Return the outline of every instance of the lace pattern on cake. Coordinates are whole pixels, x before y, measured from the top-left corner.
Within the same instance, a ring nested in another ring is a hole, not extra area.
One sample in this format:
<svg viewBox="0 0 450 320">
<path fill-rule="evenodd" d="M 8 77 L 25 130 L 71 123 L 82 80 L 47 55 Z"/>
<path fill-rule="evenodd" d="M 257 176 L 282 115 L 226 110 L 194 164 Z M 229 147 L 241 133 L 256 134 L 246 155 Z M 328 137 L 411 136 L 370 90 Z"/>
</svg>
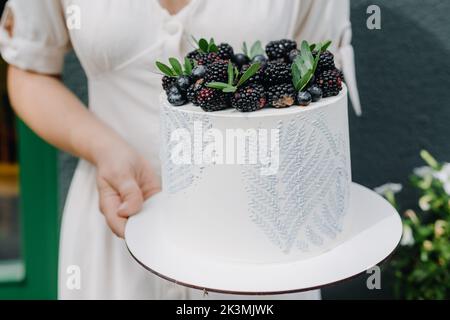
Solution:
<svg viewBox="0 0 450 320">
<path fill-rule="evenodd" d="M 348 200 L 350 175 L 347 155 L 347 145 L 342 133 L 333 133 L 327 124 L 325 115 L 319 111 L 314 117 L 297 116 L 286 122 L 280 121 L 278 125 L 280 132 L 280 171 L 277 175 L 262 176 L 258 165 L 249 165 L 245 166 L 242 173 L 244 178 L 249 199 L 249 207 L 252 220 L 263 230 L 273 243 L 288 254 L 293 248 L 307 253 L 314 247 L 320 247 L 338 236 L 342 230 L 342 224 Z"/>
<path fill-rule="evenodd" d="M 174 131 L 178 129 L 187 130 L 191 138 L 194 150 L 196 148 L 194 136 L 194 123 L 198 122 L 202 124 L 205 130 L 211 128 L 211 124 L 209 118 L 205 115 L 195 113 L 179 112 L 171 107 L 169 108 L 162 108 L 162 114 L 161 137 L 163 142 L 160 155 L 162 166 L 162 172 L 164 184 L 164 190 L 172 194 L 180 192 L 188 188 L 201 178 L 204 169 L 204 165 L 196 165 L 192 158 L 190 163 L 184 164 L 175 164 L 171 158 L 171 151 L 174 150 L 174 146 L 177 142 L 171 141 L 171 136 Z M 203 149 L 208 142 L 207 140 L 203 140 L 203 146 L 197 149 Z"/>
</svg>

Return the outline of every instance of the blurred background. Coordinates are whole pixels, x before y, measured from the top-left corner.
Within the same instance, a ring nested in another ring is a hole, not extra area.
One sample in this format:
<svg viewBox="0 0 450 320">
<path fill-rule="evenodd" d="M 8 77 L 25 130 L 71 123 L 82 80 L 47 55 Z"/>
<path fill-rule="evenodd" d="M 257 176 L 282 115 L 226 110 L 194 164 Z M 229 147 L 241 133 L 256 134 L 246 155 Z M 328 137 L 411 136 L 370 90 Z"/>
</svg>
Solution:
<svg viewBox="0 0 450 320">
<path fill-rule="evenodd" d="M 410 179 L 413 169 L 424 164 L 419 154 L 425 148 L 437 159 L 450 162 L 450 45 L 448 38 L 450 27 L 450 1 L 429 0 L 425 3 L 419 0 L 352 1 L 353 43 L 356 54 L 357 75 L 364 115 L 356 117 L 350 109 L 350 122 L 353 180 L 370 188 L 393 182 L 403 184 L 403 191 L 396 196 L 396 204 L 402 214 L 405 210 L 428 211 L 418 204 L 418 199 L 433 192 L 439 195 L 429 201 L 440 221 L 449 222 L 450 204 L 447 196 L 441 192 L 442 186 L 439 181 L 424 185 Z M 6 90 L 6 64 L 0 60 L 0 299 L 23 298 L 56 298 L 57 254 L 60 214 L 77 160 L 46 145 L 15 118 L 9 105 Z M 450 278 L 448 233 L 436 235 L 435 221 L 428 217 L 421 226 L 412 226 L 414 232 L 424 233 L 419 246 L 411 247 L 409 257 L 402 248 L 397 262 L 389 260 L 382 266 L 381 290 L 369 290 L 366 284 L 367 274 L 323 290 L 323 298 L 328 299 L 431 298 L 449 298 Z M 63 81 L 87 104 L 86 78 L 75 56 L 72 52 L 67 56 Z M 366 25 L 368 5 L 377 4 L 381 9 L 381 30 L 369 30 Z M 422 243 L 432 240 L 432 246 L 439 246 L 438 254 Z M 408 278 L 398 276 L 406 270 L 413 275 Z"/>
</svg>

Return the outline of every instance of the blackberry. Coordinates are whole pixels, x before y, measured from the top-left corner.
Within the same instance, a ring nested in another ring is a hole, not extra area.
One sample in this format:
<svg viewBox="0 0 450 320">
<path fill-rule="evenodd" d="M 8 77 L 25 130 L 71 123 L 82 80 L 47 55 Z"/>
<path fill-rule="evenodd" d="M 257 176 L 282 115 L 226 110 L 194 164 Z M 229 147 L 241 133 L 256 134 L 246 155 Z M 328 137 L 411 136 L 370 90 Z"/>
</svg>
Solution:
<svg viewBox="0 0 450 320">
<path fill-rule="evenodd" d="M 251 83 L 243 87 L 240 87 L 234 94 L 231 99 L 231 105 L 237 110 L 241 112 L 251 112 L 256 111 L 265 107 L 267 103 L 266 93 L 264 87 L 259 84 Z"/>
<path fill-rule="evenodd" d="M 193 105 L 198 106 L 200 105 L 198 99 L 199 92 L 205 87 L 204 84 L 204 79 L 200 79 L 198 80 L 188 88 L 187 93 L 187 97 L 188 101 L 192 103 Z"/>
<path fill-rule="evenodd" d="M 228 108 L 229 104 L 229 95 L 219 90 L 205 87 L 198 92 L 197 99 L 199 105 L 204 111 L 209 112 L 219 111 Z"/>
<path fill-rule="evenodd" d="M 162 86 L 164 90 L 164 91 L 168 92 L 169 89 L 176 83 L 177 79 L 178 78 L 166 76 L 163 76 L 162 81 Z"/>
<path fill-rule="evenodd" d="M 217 52 L 220 58 L 224 60 L 230 60 L 232 59 L 234 55 L 234 51 L 230 44 L 225 43 L 221 43 L 218 47 L 218 52 Z"/>
<path fill-rule="evenodd" d="M 300 53 L 301 52 L 297 49 L 293 49 L 295 50 L 291 50 L 288 56 L 289 63 L 290 62 L 294 62 L 294 61 Z"/>
<path fill-rule="evenodd" d="M 188 58 L 197 63 L 197 65 L 207 65 L 221 60 L 221 59 L 218 54 L 213 52 L 205 53 L 198 50 L 196 50 L 189 53 L 188 52 L 187 58 Z"/>
<path fill-rule="evenodd" d="M 317 67 L 317 71 L 318 73 L 322 73 L 323 71 L 332 70 L 336 68 L 334 60 L 334 56 L 330 51 L 326 51 L 321 53 Z M 317 51 L 313 52 L 313 56 L 316 57 L 317 55 Z"/>
<path fill-rule="evenodd" d="M 262 71 L 263 77 L 263 81 L 266 86 L 270 86 L 275 84 L 288 83 L 292 82 L 292 77 L 291 68 L 289 64 L 284 63 L 280 62 L 276 62 L 270 61 L 265 66 Z"/>
<path fill-rule="evenodd" d="M 222 61 L 218 61 L 220 62 L 215 62 L 207 66 L 205 75 L 204 80 L 205 78 L 206 83 L 213 82 L 227 82 L 228 78 L 228 62 Z"/>
<path fill-rule="evenodd" d="M 257 72 L 256 74 L 249 78 L 246 82 L 249 83 L 256 83 L 261 84 L 263 80 L 263 65 Z M 245 73 L 250 66 L 249 64 L 243 66 L 240 73 L 240 77 Z"/>
<path fill-rule="evenodd" d="M 343 79 L 342 78 L 343 76 L 341 71 L 337 69 L 329 70 L 323 72 L 317 76 L 316 81 L 317 85 L 322 89 L 323 95 L 324 98 L 333 96 L 337 96 L 342 89 L 342 83 Z"/>
<path fill-rule="evenodd" d="M 289 107 L 295 104 L 296 98 L 296 92 L 294 86 L 291 84 L 286 83 L 284 84 L 280 84 L 272 86 L 267 90 L 268 104 L 273 107 L 278 108 L 282 108 Z"/>
<path fill-rule="evenodd" d="M 287 61 L 289 54 L 292 50 L 297 49 L 297 45 L 295 41 L 290 40 L 286 39 L 281 39 L 283 40 L 273 41 L 269 42 L 266 47 L 266 53 L 270 61 L 271 60 L 283 59 Z"/>
</svg>

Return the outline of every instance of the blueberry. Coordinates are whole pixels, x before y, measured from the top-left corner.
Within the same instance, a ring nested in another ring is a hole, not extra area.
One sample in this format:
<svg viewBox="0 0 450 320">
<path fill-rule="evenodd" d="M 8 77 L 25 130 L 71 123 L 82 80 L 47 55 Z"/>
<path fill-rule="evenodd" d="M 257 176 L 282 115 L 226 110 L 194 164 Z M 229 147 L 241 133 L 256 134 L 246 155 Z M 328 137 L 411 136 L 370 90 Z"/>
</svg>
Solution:
<svg viewBox="0 0 450 320">
<path fill-rule="evenodd" d="M 291 50 L 289 54 L 289 60 L 290 62 L 294 62 L 294 61 L 296 58 L 300 53 L 300 51 L 296 49 L 292 50 Z"/>
<path fill-rule="evenodd" d="M 173 85 L 168 89 L 167 94 L 170 95 L 170 94 L 177 95 L 183 95 L 183 93 L 177 85 Z"/>
<path fill-rule="evenodd" d="M 168 102 L 174 106 L 181 106 L 185 104 L 186 104 L 187 100 L 185 96 L 181 94 L 173 93 L 169 93 L 168 98 Z"/>
<path fill-rule="evenodd" d="M 178 76 L 176 83 L 178 87 L 181 91 L 186 92 L 191 84 L 191 80 L 190 77 L 186 76 L 180 76 L 179 78 Z"/>
<path fill-rule="evenodd" d="M 253 58 L 251 62 L 254 63 L 260 63 L 262 65 L 266 64 L 268 60 L 264 55 L 257 55 L 254 57 Z"/>
<path fill-rule="evenodd" d="M 250 62 L 249 58 L 244 54 L 240 53 L 236 54 L 235 54 L 233 58 L 233 62 L 236 63 L 239 68 L 243 68 L 242 67 Z"/>
<path fill-rule="evenodd" d="M 195 67 L 192 72 L 192 76 L 196 79 L 199 79 L 204 77 L 206 73 L 206 67 L 203 65 L 199 65 Z"/>
<path fill-rule="evenodd" d="M 311 94 L 307 91 L 300 91 L 297 96 L 297 100 L 300 106 L 307 106 L 311 103 L 312 99 L 312 98 Z"/>
<path fill-rule="evenodd" d="M 313 85 L 306 90 L 311 94 L 312 98 L 312 102 L 316 102 L 322 99 L 323 93 L 320 87 L 316 84 Z"/>
</svg>

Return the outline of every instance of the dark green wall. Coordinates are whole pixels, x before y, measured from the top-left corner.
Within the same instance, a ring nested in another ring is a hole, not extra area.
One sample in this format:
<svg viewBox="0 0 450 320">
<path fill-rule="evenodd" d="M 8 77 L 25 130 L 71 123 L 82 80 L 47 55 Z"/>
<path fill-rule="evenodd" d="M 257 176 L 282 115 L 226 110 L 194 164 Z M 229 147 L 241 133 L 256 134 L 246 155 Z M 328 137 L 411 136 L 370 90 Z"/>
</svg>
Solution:
<svg viewBox="0 0 450 320">
<path fill-rule="evenodd" d="M 352 18 L 358 79 L 363 109 L 363 116 L 359 118 L 350 113 L 350 123 L 352 150 L 352 166 L 354 181 L 372 188 L 390 181 L 407 184 L 408 176 L 413 168 L 420 165 L 419 151 L 423 148 L 430 150 L 438 159 L 450 161 L 450 58 L 450 43 L 447 38 L 450 31 L 450 1 L 430 0 L 425 2 L 419 0 L 373 1 L 353 0 L 352 5 Z M 361 276 L 351 281 L 325 289 L 323 293 L 325 298 L 372 298 L 389 297 L 389 275 L 384 273 L 382 283 L 383 291 L 368 291 L 365 286 L 366 276 Z M 86 99 L 85 79 L 74 57 L 68 57 L 65 79 L 72 89 Z M 382 12 L 382 30 L 373 31 L 366 29 L 366 8 L 372 4 L 380 5 Z M 74 164 L 73 160 L 64 155 L 61 159 L 61 189 L 63 195 L 67 187 Z M 404 208 L 415 205 L 414 193 L 406 188 L 400 202 Z"/>
</svg>

